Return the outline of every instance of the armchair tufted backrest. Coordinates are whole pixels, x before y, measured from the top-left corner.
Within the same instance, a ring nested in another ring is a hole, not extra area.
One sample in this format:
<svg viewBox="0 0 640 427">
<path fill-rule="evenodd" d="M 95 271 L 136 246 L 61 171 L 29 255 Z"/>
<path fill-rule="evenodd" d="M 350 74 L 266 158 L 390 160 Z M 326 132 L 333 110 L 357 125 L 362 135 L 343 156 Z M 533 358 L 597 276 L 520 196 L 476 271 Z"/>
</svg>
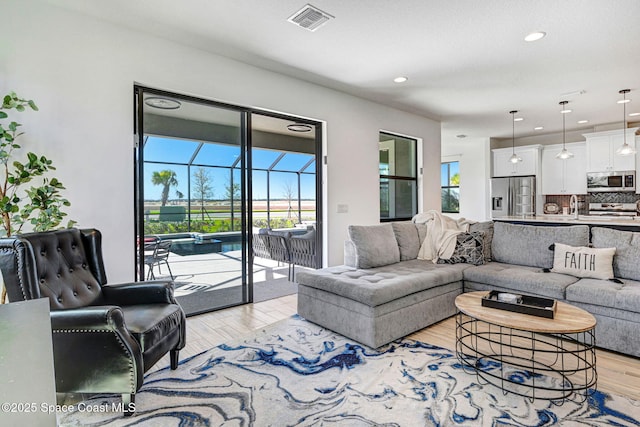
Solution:
<svg viewBox="0 0 640 427">
<path fill-rule="evenodd" d="M 102 295 L 101 285 L 107 282 L 101 255 L 101 234 L 96 230 L 66 229 L 40 233 L 29 233 L 0 241 L 0 252 L 2 271 L 10 301 L 24 300 L 44 297 L 49 298 L 52 311 L 86 306 L 99 303 Z"/>
</svg>

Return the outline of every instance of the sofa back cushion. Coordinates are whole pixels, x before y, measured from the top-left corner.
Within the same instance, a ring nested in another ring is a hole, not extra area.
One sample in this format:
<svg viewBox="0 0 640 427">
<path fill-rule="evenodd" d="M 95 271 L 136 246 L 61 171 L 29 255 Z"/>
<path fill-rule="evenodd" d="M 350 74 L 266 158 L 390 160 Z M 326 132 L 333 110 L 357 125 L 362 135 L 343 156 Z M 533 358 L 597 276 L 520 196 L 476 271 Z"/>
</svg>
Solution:
<svg viewBox="0 0 640 427">
<path fill-rule="evenodd" d="M 636 232 L 624 231 L 601 227 L 594 227 L 591 229 L 592 237 L 592 244 L 594 248 L 616 247 L 616 252 L 613 261 L 613 268 L 615 277 L 636 280 L 640 280 L 640 233 Z"/>
<path fill-rule="evenodd" d="M 423 239 L 421 240 L 415 223 L 409 221 L 407 222 L 395 222 L 391 223 L 397 243 L 399 248 L 401 261 L 416 259 L 422 243 Z"/>
<path fill-rule="evenodd" d="M 589 242 L 589 227 L 585 225 L 565 226 L 538 226 L 513 224 L 497 221 L 494 225 L 494 233 L 491 246 L 492 260 L 504 263 L 552 269 L 554 256 L 554 252 L 549 247 L 555 243 L 561 243 L 572 246 L 586 246 Z"/>
<path fill-rule="evenodd" d="M 494 221 L 485 221 L 483 222 L 478 222 L 471 224 L 469 228 L 469 232 L 484 232 L 483 241 L 483 250 L 484 262 L 488 262 L 492 260 L 491 247 L 493 238 L 494 230 Z"/>
<path fill-rule="evenodd" d="M 354 254 L 355 252 L 354 267 L 359 268 L 370 268 L 392 264 L 400 261 L 400 253 L 397 241 L 391 223 L 386 224 L 366 226 L 351 225 L 348 229 L 350 239 L 353 244 Z"/>
</svg>

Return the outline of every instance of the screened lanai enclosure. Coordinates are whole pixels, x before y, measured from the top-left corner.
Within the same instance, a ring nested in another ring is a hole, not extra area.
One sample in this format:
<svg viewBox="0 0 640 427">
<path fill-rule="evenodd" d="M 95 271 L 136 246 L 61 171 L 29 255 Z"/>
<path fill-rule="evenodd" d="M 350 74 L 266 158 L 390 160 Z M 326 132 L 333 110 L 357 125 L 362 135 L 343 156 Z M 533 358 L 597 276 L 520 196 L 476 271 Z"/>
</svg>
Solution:
<svg viewBox="0 0 640 427">
<path fill-rule="evenodd" d="M 137 87 L 138 128 L 137 171 L 137 254 L 138 278 L 143 279 L 173 277 L 176 284 L 175 296 L 189 315 L 253 301 L 258 301 L 296 292 L 295 270 L 321 267 L 319 182 L 317 167 L 320 124 L 280 115 L 274 115 Z"/>
</svg>

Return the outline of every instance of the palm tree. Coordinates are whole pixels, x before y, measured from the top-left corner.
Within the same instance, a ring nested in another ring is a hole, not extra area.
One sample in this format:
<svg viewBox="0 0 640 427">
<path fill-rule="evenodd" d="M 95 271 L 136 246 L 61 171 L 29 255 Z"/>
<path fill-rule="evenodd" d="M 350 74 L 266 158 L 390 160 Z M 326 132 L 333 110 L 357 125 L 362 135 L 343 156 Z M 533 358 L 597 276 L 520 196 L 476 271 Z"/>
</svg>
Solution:
<svg viewBox="0 0 640 427">
<path fill-rule="evenodd" d="M 161 201 L 161 206 L 165 206 L 167 202 L 171 185 L 172 186 L 177 186 L 178 182 L 176 178 L 176 173 L 171 170 L 164 170 L 160 171 L 153 171 L 151 182 L 155 185 L 162 185 L 163 187 Z"/>
</svg>

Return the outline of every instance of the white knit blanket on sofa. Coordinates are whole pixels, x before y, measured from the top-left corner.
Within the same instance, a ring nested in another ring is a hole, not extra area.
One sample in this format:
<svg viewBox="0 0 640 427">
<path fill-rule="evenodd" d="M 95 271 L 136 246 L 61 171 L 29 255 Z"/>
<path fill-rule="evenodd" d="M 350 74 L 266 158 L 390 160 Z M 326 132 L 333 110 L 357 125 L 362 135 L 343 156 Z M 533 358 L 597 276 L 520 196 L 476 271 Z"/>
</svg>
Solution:
<svg viewBox="0 0 640 427">
<path fill-rule="evenodd" d="M 429 260 L 436 264 L 439 259 L 450 259 L 455 249 L 458 234 L 468 232 L 469 226 L 472 222 L 463 218 L 457 219 L 442 215 L 439 211 L 431 210 L 424 213 L 420 213 L 414 216 L 412 221 L 417 224 L 426 224 L 426 236 L 422 244 L 418 254 L 418 259 Z"/>
</svg>

